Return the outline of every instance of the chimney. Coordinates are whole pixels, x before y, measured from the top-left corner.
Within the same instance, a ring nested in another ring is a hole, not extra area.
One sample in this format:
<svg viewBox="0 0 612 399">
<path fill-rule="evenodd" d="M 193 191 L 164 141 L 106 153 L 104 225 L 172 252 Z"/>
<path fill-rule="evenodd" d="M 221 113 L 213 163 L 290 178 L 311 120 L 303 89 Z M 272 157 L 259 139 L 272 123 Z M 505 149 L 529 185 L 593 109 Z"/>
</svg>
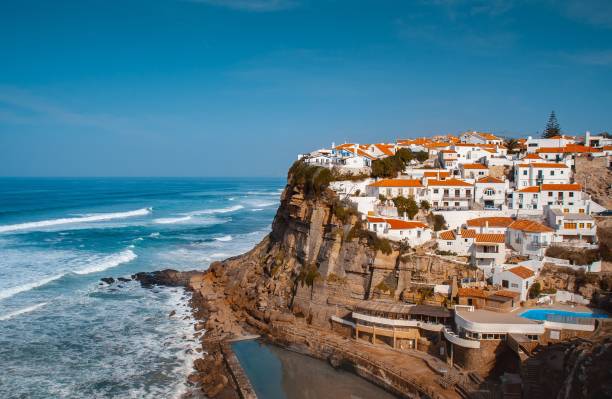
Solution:
<svg viewBox="0 0 612 399">
<path fill-rule="evenodd" d="M 585 140 L 584 145 L 586 146 L 590 146 L 590 131 L 586 131 L 585 136 Z"/>
</svg>

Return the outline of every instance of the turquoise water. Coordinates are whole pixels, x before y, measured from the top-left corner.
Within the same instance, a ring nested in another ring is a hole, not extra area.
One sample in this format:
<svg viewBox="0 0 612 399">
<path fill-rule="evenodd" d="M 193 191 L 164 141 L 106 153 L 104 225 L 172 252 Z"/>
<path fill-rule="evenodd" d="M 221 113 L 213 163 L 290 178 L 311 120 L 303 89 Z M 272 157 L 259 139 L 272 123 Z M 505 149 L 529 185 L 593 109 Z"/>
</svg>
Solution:
<svg viewBox="0 0 612 399">
<path fill-rule="evenodd" d="M 247 374 L 259 398 L 274 399 L 367 399 L 373 398 L 382 399 L 392 399 L 394 396 L 350 372 L 335 369 L 325 362 L 253 340 L 234 343 L 233 348 L 243 368 Z"/>
<path fill-rule="evenodd" d="M 542 321 L 547 320 L 547 316 L 559 316 L 572 318 L 605 318 L 609 317 L 605 314 L 600 313 L 584 312 L 573 312 L 561 310 L 551 309 L 532 309 L 524 312 L 520 314 L 520 316 L 529 319 Z"/>
<path fill-rule="evenodd" d="M 172 268 L 183 270 L 206 269 L 211 262 L 247 251 L 269 232 L 285 179 L 0 179 L 0 398 L 177 398 L 185 389 L 184 381 L 191 368 L 196 340 L 189 340 L 194 332 L 185 292 L 177 288 L 142 289 L 136 281 L 100 286 L 100 277 L 129 276 L 136 272 Z M 179 312 L 175 317 L 168 317 L 174 308 Z"/>
</svg>

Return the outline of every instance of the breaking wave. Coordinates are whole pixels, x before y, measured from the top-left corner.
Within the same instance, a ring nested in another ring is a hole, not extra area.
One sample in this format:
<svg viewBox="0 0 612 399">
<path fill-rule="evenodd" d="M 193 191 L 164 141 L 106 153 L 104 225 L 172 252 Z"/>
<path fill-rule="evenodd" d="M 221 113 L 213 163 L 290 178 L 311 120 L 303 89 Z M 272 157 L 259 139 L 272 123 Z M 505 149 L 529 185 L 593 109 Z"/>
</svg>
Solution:
<svg viewBox="0 0 612 399">
<path fill-rule="evenodd" d="M 152 212 L 152 208 L 143 208 L 131 211 L 97 214 L 79 217 L 63 218 L 16 224 L 0 226 L 0 233 L 13 231 L 33 229 L 49 227 L 58 225 L 90 222 L 105 221 L 115 219 L 126 218 L 138 216 L 144 216 L 149 214 Z"/>
<path fill-rule="evenodd" d="M 225 235 L 225 236 L 213 238 L 218 241 L 225 242 L 232 241 L 233 239 L 234 238 L 230 235 Z"/>
<path fill-rule="evenodd" d="M 125 250 L 119 253 L 111 255 L 91 264 L 88 266 L 82 269 L 74 271 L 75 274 L 83 275 L 103 271 L 107 269 L 112 268 L 124 263 L 127 263 L 137 258 L 137 255 L 130 249 Z"/>
<path fill-rule="evenodd" d="M 208 209 L 191 212 L 187 214 L 192 216 L 196 215 L 216 214 L 219 213 L 228 213 L 237 211 L 244 208 L 244 206 L 242 205 L 236 205 L 228 207 L 212 209 Z"/>
<path fill-rule="evenodd" d="M 184 222 L 188 221 L 192 219 L 192 216 L 181 216 L 183 217 L 167 218 L 162 218 L 156 219 L 155 218 L 154 223 L 159 224 L 172 224 Z"/>
<path fill-rule="evenodd" d="M 41 303 L 24 308 L 18 310 L 13 312 L 8 313 L 2 316 L 0 316 L 0 321 L 12 319 L 14 317 L 23 314 L 31 312 L 46 305 L 48 303 L 44 302 L 42 303 Z"/>
<path fill-rule="evenodd" d="M 27 283 L 19 286 L 13 287 L 0 291 L 0 300 L 6 299 L 22 292 L 28 291 L 41 286 L 58 279 L 64 276 L 66 274 L 60 274 L 54 276 L 48 277 L 35 282 Z"/>
</svg>

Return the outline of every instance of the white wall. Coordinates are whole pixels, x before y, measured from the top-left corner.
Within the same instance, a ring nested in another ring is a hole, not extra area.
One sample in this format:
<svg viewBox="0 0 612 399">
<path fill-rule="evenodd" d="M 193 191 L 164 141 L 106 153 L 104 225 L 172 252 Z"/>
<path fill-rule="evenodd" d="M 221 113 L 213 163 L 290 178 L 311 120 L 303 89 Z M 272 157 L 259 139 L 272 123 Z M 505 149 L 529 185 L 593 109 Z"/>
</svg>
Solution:
<svg viewBox="0 0 612 399">
<path fill-rule="evenodd" d="M 542 210 L 531 210 L 519 209 L 521 210 L 511 209 L 507 209 L 505 210 L 474 210 L 452 211 L 433 211 L 433 213 L 442 215 L 445 219 L 449 229 L 454 229 L 466 223 L 467 220 L 476 218 L 485 217 L 503 216 L 512 217 L 517 215 L 517 210 L 520 216 L 535 215 L 542 215 Z"/>
</svg>

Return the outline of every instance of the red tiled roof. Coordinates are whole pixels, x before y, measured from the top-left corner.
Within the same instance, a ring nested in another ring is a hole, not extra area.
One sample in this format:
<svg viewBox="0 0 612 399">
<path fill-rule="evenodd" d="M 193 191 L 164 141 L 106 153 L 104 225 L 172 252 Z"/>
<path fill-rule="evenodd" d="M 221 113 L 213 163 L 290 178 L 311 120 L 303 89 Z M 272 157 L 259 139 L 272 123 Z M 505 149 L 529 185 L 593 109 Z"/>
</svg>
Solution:
<svg viewBox="0 0 612 399">
<path fill-rule="evenodd" d="M 537 159 L 542 160 L 542 158 L 538 155 L 535 153 L 529 153 L 531 154 L 527 154 L 524 158 L 521 159 Z"/>
<path fill-rule="evenodd" d="M 424 177 L 446 177 L 450 176 L 450 172 L 442 170 L 438 171 L 428 171 L 424 172 Z"/>
<path fill-rule="evenodd" d="M 486 176 L 475 182 L 478 183 L 497 183 L 495 184 L 502 183 L 503 185 L 504 181 L 503 180 L 490 176 Z"/>
<path fill-rule="evenodd" d="M 407 221 L 395 219 L 386 219 L 386 222 L 390 225 L 390 229 L 396 230 L 399 229 L 405 229 L 424 228 L 428 228 L 428 225 L 425 224 L 421 222 L 415 221 Z"/>
<path fill-rule="evenodd" d="M 474 240 L 478 243 L 504 243 L 505 241 L 505 235 L 503 234 L 476 234 L 476 240 Z"/>
<path fill-rule="evenodd" d="M 455 232 L 452 230 L 446 230 L 448 231 L 443 231 L 439 233 L 439 238 L 445 240 L 454 240 L 455 238 Z"/>
<path fill-rule="evenodd" d="M 515 298 L 520 296 L 520 293 L 514 291 L 504 290 L 499 290 L 494 293 L 495 295 L 504 297 Z"/>
<path fill-rule="evenodd" d="M 460 231 L 460 233 L 462 238 L 475 238 L 476 236 L 476 231 L 472 229 L 464 229 Z"/>
<path fill-rule="evenodd" d="M 375 187 L 423 187 L 421 181 L 416 179 L 384 179 L 373 183 L 368 186 Z"/>
<path fill-rule="evenodd" d="M 472 163 L 474 164 L 464 164 L 461 166 L 465 169 L 488 169 L 485 165 L 477 163 Z"/>
<path fill-rule="evenodd" d="M 518 192 L 525 193 L 536 193 L 542 191 L 581 191 L 582 187 L 580 184 L 575 183 L 573 184 L 544 184 L 540 187 L 541 186 L 532 186 L 528 187 L 518 190 Z"/>
<path fill-rule="evenodd" d="M 487 298 L 488 296 L 488 292 L 478 288 L 468 287 L 458 288 L 458 296 L 461 297 L 470 297 L 483 298 Z"/>
<path fill-rule="evenodd" d="M 387 144 L 375 144 L 374 146 L 377 148 L 386 155 L 389 156 L 390 156 L 394 155 L 394 151 L 391 150 L 392 147 L 393 149 L 393 145 Z"/>
<path fill-rule="evenodd" d="M 509 228 L 522 231 L 529 232 L 538 233 L 547 232 L 551 232 L 555 231 L 551 228 L 535 221 L 528 220 L 522 219 L 524 220 L 518 220 L 513 222 L 509 227 Z"/>
<path fill-rule="evenodd" d="M 489 227 L 507 227 L 515 221 L 509 217 L 483 217 L 467 220 L 467 227 L 483 227 L 487 225 L 487 222 Z"/>
<path fill-rule="evenodd" d="M 460 186 L 469 187 L 474 185 L 472 184 L 462 180 L 456 179 L 452 178 L 454 179 L 440 180 L 432 179 L 428 180 L 427 185 L 430 186 Z"/>
<path fill-rule="evenodd" d="M 368 216 L 367 219 L 368 222 L 373 223 L 380 223 L 385 222 L 385 219 L 380 217 L 374 217 Z"/>
<path fill-rule="evenodd" d="M 526 267 L 522 266 L 517 266 L 508 270 L 509 271 L 523 279 L 526 279 L 535 275 L 534 272 L 530 269 Z"/>
</svg>

